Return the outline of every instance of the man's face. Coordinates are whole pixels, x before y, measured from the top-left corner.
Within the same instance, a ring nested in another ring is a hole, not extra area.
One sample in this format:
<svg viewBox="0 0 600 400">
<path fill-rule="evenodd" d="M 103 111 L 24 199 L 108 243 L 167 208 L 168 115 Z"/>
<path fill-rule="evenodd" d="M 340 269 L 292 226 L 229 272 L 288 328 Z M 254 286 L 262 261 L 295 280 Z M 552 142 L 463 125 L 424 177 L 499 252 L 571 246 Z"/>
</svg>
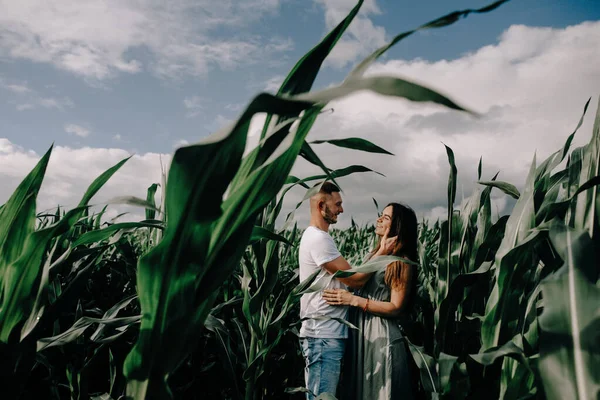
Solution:
<svg viewBox="0 0 600 400">
<path fill-rule="evenodd" d="M 327 223 L 332 224 L 337 223 L 337 216 L 343 212 L 342 201 L 341 196 L 339 192 L 334 192 L 330 195 L 326 196 L 323 209 L 321 210 L 321 214 L 323 218 Z"/>
</svg>

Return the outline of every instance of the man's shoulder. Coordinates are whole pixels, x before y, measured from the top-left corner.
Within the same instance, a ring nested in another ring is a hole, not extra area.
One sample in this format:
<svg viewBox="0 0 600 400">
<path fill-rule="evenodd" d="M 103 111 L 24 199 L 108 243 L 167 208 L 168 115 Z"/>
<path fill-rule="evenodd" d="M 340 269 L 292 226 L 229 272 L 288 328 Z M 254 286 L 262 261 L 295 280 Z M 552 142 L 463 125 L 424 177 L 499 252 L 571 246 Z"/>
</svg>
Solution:
<svg viewBox="0 0 600 400">
<path fill-rule="evenodd" d="M 309 237 L 330 237 L 329 233 L 311 225 L 307 227 L 303 233 L 303 238 L 304 236 Z"/>
<path fill-rule="evenodd" d="M 319 242 L 325 240 L 332 240 L 331 236 L 326 232 L 310 225 L 303 233 L 301 239 L 301 245 L 304 241 L 305 244 L 317 241 Z"/>
</svg>

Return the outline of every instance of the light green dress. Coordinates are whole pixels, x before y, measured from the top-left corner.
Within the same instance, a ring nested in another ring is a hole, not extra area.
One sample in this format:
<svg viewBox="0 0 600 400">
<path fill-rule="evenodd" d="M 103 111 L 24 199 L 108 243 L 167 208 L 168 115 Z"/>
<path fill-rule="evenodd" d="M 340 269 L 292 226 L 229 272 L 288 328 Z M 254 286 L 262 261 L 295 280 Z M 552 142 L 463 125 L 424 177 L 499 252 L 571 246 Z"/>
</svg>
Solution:
<svg viewBox="0 0 600 400">
<path fill-rule="evenodd" d="M 409 354 L 405 340 L 400 327 L 401 319 L 389 319 L 377 316 L 368 312 L 364 312 L 361 308 L 354 307 L 349 311 L 348 320 L 361 330 L 350 329 L 344 360 L 344 366 L 340 391 L 342 400 L 385 400 L 389 399 L 400 400 L 410 400 L 414 399 L 411 386 L 411 379 L 409 367 Z M 385 271 L 380 271 L 373 274 L 367 283 L 355 294 L 372 300 L 385 301 L 390 301 L 391 295 L 391 289 L 384 283 Z"/>
</svg>

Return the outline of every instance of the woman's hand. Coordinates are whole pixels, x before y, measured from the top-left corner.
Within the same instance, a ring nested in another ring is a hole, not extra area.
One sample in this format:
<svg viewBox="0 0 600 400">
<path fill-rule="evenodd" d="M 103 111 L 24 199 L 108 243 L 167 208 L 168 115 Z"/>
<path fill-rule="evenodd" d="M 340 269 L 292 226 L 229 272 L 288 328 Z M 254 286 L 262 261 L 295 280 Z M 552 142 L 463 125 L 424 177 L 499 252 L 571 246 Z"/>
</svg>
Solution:
<svg viewBox="0 0 600 400">
<path fill-rule="evenodd" d="M 354 305 L 356 296 L 349 292 L 343 289 L 325 289 L 322 296 L 326 302 L 330 305 Z"/>
<path fill-rule="evenodd" d="M 397 236 L 392 237 L 388 237 L 389 232 L 389 228 L 388 228 L 385 233 L 382 237 L 381 239 L 379 248 L 375 255 L 380 256 L 392 254 L 397 242 Z"/>
</svg>

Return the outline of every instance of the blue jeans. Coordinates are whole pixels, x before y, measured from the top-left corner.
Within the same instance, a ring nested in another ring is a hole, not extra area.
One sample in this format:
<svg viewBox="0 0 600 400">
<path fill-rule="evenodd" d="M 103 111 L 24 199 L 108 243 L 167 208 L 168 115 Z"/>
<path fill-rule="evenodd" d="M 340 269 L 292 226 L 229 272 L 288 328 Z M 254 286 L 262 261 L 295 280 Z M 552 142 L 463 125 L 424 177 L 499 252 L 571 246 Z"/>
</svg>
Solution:
<svg viewBox="0 0 600 400">
<path fill-rule="evenodd" d="M 306 386 L 312 393 L 307 393 L 306 400 L 312 400 L 321 393 L 330 393 L 336 396 L 336 391 L 339 380 L 341 367 L 341 362 L 345 348 L 346 339 L 332 339 L 307 337 L 299 339 L 306 365 L 305 370 L 305 376 Z"/>
</svg>

